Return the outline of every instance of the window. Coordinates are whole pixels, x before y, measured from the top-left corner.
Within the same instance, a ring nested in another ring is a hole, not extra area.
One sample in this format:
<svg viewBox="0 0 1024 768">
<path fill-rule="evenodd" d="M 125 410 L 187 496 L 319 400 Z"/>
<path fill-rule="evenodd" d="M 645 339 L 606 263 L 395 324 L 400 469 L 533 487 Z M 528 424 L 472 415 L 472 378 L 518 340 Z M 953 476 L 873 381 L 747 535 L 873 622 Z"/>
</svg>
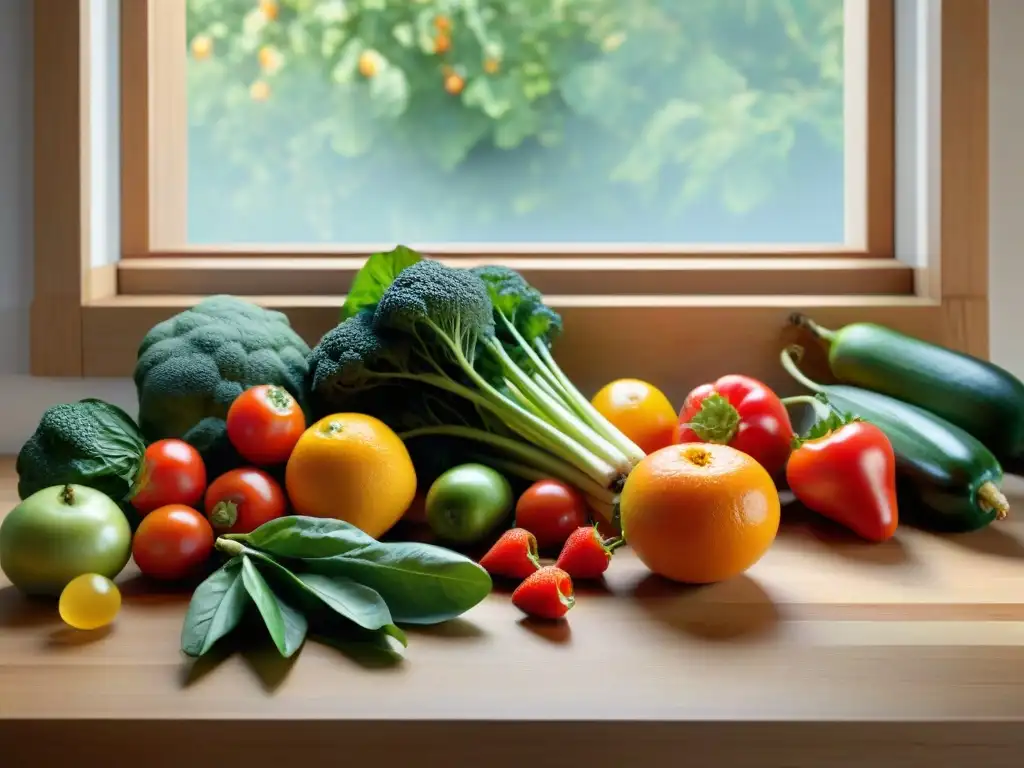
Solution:
<svg viewBox="0 0 1024 768">
<path fill-rule="evenodd" d="M 79 0 L 77 13 L 61 15 L 44 4 L 36 12 L 37 182 L 37 293 L 33 329 L 40 339 L 59 326 L 68 348 L 35 353 L 33 371 L 58 375 L 123 375 L 131 370 L 138 340 L 149 326 L 209 293 L 231 292 L 283 310 L 312 343 L 336 321 L 343 295 L 366 254 L 402 242 L 456 263 L 502 262 L 521 270 L 563 314 L 567 332 L 557 351 L 568 372 L 586 386 L 623 374 L 650 378 L 672 392 L 732 367 L 778 382 L 777 348 L 788 310 L 804 309 L 833 325 L 869 318 L 985 354 L 986 347 L 987 0 L 501 0 Z M 114 164 L 101 157 L 104 146 L 119 146 Z M 67 167 L 79 168 L 78 185 L 67 185 Z M 54 298 L 73 299 L 69 309 L 54 310 Z"/>
<path fill-rule="evenodd" d="M 283 0 L 187 0 L 187 59 L 188 169 L 186 243 L 197 247 L 228 243 L 536 243 L 793 245 L 858 246 L 862 241 L 865 171 L 845 165 L 865 165 L 867 19 L 880 29 L 891 8 L 856 0 L 687 0 L 426 0 L 315 0 L 300 3 Z M 891 72 L 872 84 L 891 99 Z"/>
</svg>

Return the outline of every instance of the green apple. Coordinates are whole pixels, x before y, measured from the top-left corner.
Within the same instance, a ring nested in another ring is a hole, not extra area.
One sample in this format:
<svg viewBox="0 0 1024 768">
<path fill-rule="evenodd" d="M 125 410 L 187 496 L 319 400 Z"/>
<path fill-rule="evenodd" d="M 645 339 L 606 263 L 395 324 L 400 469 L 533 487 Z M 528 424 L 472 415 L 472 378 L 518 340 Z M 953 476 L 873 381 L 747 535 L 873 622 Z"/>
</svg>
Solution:
<svg viewBox="0 0 1024 768">
<path fill-rule="evenodd" d="M 465 464 L 450 469 L 440 476 L 429 489 L 425 503 L 427 522 L 436 535 L 441 539 L 462 544 L 474 543 L 484 538 L 512 511 L 514 501 L 511 486 L 505 477 L 493 469 L 481 464 Z"/>
</svg>

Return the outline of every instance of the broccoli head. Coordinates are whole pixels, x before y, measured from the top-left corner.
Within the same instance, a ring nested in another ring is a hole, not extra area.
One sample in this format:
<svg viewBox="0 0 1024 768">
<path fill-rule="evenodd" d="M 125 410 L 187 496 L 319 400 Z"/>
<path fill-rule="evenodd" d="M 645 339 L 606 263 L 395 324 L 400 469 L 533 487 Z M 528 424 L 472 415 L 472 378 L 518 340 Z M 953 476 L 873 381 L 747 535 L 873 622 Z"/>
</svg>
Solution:
<svg viewBox="0 0 1024 768">
<path fill-rule="evenodd" d="M 545 304 L 542 294 L 528 283 L 517 271 L 501 266 L 494 265 L 473 268 L 473 272 L 481 278 L 487 288 L 495 313 L 503 317 L 527 343 L 533 344 L 539 339 L 547 348 L 551 347 L 562 331 L 562 318 L 557 312 Z M 495 323 L 505 344 L 513 345 L 517 339 L 508 337 L 504 322 Z"/>
<path fill-rule="evenodd" d="M 375 330 L 388 329 L 410 334 L 422 342 L 421 352 L 433 357 L 436 349 L 445 350 L 457 362 L 473 359 L 477 343 L 494 335 L 493 310 L 486 286 L 478 276 L 469 270 L 449 267 L 435 260 L 423 260 L 401 271 L 382 296 L 376 308 L 373 323 Z"/>
<path fill-rule="evenodd" d="M 261 384 L 276 384 L 286 389 L 305 407 L 304 383 L 309 347 L 293 329 L 284 313 L 266 309 L 233 296 L 215 295 L 204 299 L 194 306 L 154 326 L 144 338 L 139 349 L 134 379 L 139 399 L 139 424 L 146 439 L 180 438 L 192 443 L 204 454 L 224 442 L 224 420 L 231 403 L 244 389 Z"/>
</svg>

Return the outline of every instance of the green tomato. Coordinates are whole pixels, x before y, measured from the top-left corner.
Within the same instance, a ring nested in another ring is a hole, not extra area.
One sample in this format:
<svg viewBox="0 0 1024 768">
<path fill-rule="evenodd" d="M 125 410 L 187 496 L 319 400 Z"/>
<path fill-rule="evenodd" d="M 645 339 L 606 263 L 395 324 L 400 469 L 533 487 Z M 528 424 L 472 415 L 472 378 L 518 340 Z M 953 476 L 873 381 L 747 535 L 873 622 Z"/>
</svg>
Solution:
<svg viewBox="0 0 1024 768">
<path fill-rule="evenodd" d="M 45 488 L 29 496 L 4 517 L 0 527 L 0 568 L 15 587 L 27 594 L 57 597 L 72 579 L 86 573 L 98 574 L 113 580 L 123 569 L 131 556 L 131 531 L 127 519 L 116 503 L 101 491 L 74 484 Z"/>
<path fill-rule="evenodd" d="M 465 464 L 448 470 L 435 481 L 429 490 L 425 502 L 426 516 L 429 526 L 441 539 L 464 544 L 477 542 L 485 537 L 510 513 L 513 505 L 513 492 L 507 479 L 492 468 L 479 464 Z"/>
</svg>

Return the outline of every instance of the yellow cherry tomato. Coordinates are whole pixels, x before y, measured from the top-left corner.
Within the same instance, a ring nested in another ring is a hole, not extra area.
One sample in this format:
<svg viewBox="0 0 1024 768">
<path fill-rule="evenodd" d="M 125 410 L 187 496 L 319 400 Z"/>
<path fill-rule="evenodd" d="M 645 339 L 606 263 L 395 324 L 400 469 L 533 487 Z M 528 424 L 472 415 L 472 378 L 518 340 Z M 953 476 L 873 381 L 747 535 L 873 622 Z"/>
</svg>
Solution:
<svg viewBox="0 0 1024 768">
<path fill-rule="evenodd" d="M 648 383 L 637 379 L 619 379 L 606 385 L 592 399 L 593 406 L 606 418 L 646 453 L 651 453 L 672 443 L 673 433 L 677 420 L 677 415 L 670 401 L 659 389 Z"/>
<path fill-rule="evenodd" d="M 121 595 L 119 589 L 110 579 L 98 574 L 83 574 L 70 581 L 61 593 L 58 606 L 59 614 L 64 622 L 75 629 L 84 630 L 97 629 L 112 623 L 118 614 L 121 606 Z"/>
</svg>

